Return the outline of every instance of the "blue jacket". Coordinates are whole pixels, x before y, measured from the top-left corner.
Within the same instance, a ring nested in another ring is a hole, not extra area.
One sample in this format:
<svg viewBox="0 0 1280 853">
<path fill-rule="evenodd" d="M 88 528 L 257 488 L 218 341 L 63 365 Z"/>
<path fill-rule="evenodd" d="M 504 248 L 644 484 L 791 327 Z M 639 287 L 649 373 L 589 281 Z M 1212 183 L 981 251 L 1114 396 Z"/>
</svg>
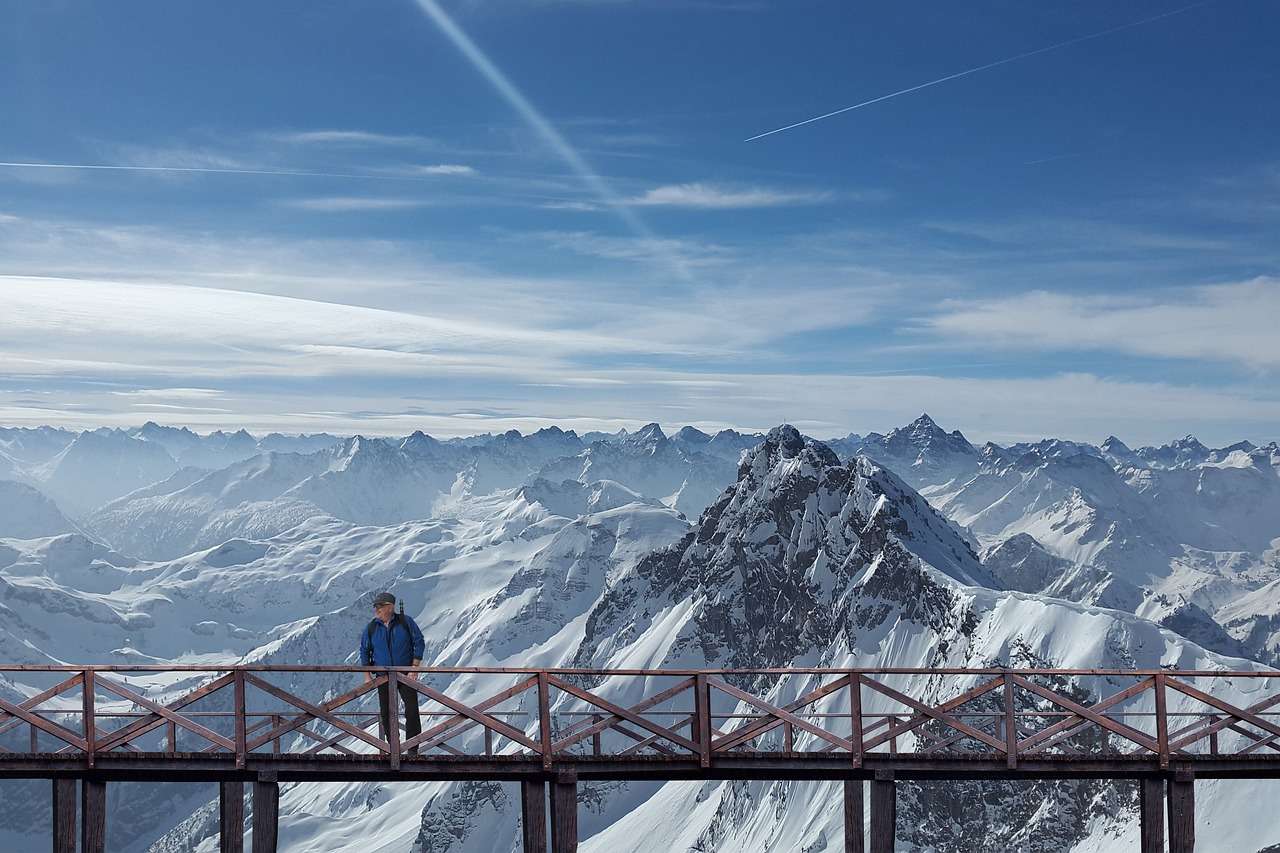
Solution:
<svg viewBox="0 0 1280 853">
<path fill-rule="evenodd" d="M 422 632 L 414 620 L 407 615 L 395 614 L 388 625 L 376 618 L 361 632 L 360 647 L 360 664 L 368 666 L 410 666 L 413 660 L 422 658 L 425 650 L 425 642 Z"/>
</svg>

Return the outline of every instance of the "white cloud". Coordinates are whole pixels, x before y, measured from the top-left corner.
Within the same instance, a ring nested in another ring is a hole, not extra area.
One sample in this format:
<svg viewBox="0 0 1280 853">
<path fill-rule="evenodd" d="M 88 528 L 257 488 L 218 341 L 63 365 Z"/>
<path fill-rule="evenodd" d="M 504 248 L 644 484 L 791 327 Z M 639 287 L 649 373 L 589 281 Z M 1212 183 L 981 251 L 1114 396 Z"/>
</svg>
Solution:
<svg viewBox="0 0 1280 853">
<path fill-rule="evenodd" d="M 349 196 L 284 199 L 277 202 L 280 206 L 308 211 L 327 213 L 386 211 L 413 209 L 428 206 L 432 203 L 423 199 Z"/>
<path fill-rule="evenodd" d="M 1254 368 L 1280 368 L 1280 336 L 1276 329 L 1276 318 L 1280 318 L 1280 278 L 1260 277 L 1248 281 L 1134 296 L 1098 296 L 1037 291 L 1000 299 L 950 302 L 939 314 L 920 321 L 924 328 L 939 335 L 1003 347 L 1037 350 L 1098 350 L 1157 357 L 1235 362 Z"/>
<path fill-rule="evenodd" d="M 594 203 L 575 201 L 553 201 L 539 205 L 544 209 L 577 212 L 597 212 L 604 209 L 599 205 Z"/>
<path fill-rule="evenodd" d="M 268 134 L 269 138 L 282 142 L 301 145 L 320 145 L 358 147 L 383 146 L 423 146 L 432 144 L 432 140 L 426 137 L 410 134 L 389 134 L 360 130 L 349 130 L 329 129 Z"/>
<path fill-rule="evenodd" d="M 725 262 L 734 254 L 729 247 L 707 242 L 673 238 L 655 238 L 607 235 L 584 231 L 546 231 L 527 235 L 557 248 L 567 249 L 582 255 L 612 260 L 643 261 L 665 266 L 674 262 L 688 268 L 707 267 Z"/>
<path fill-rule="evenodd" d="M 110 391 L 112 395 L 119 396 L 162 399 L 189 399 L 196 400 L 213 398 L 222 396 L 225 392 L 219 389 L 199 388 L 179 388 L 151 388 L 122 391 Z"/>
<path fill-rule="evenodd" d="M 790 191 L 762 187 L 730 188 L 707 183 L 696 182 L 661 186 L 651 189 L 639 196 L 629 199 L 625 203 L 636 206 L 664 206 L 703 209 L 740 209 L 819 204 L 832 199 L 829 192 L 812 192 Z"/>
<path fill-rule="evenodd" d="M 473 166 L 458 164 L 436 164 L 418 166 L 409 171 L 416 174 L 442 176 L 469 176 L 477 174 L 477 170 Z"/>
</svg>

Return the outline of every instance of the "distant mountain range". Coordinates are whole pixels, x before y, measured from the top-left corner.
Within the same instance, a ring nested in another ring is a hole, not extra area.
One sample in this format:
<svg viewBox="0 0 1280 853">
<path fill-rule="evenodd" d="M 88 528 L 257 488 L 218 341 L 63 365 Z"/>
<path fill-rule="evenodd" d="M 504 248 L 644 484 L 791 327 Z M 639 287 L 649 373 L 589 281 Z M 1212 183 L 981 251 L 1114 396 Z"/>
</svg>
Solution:
<svg viewBox="0 0 1280 853">
<path fill-rule="evenodd" d="M 10 662 L 339 662 L 351 659 L 371 590 L 391 588 L 406 599 L 427 636 L 427 664 L 628 666 L 866 666 L 1259 667 L 1280 661 L 1280 453 L 1275 444 L 1209 449 L 1193 439 L 1133 451 L 1113 437 L 1099 446 L 1056 440 L 979 448 L 925 416 L 897 430 L 820 442 L 784 425 L 762 435 L 660 429 L 585 435 L 554 428 L 441 441 L 419 432 L 400 439 L 195 433 L 150 425 L 134 430 L 0 429 L 0 636 Z M 822 851 L 840 837 L 837 792 L 827 783 L 725 782 L 583 786 L 591 805 L 582 810 L 585 853 L 653 851 Z M 1011 786 L 994 800 L 980 785 L 905 783 L 900 803 L 901 843 L 917 851 L 1098 851 L 1136 847 L 1136 798 L 1123 784 L 1065 783 Z M 514 848 L 518 801 L 499 784 L 402 784 L 286 787 L 281 803 L 283 849 L 338 852 L 351 840 L 420 853 L 477 853 Z M 217 804 L 197 787 L 140 786 L 127 790 L 110 848 L 128 853 L 216 847 Z M 1205 849 L 1255 850 L 1280 841 L 1280 823 L 1256 817 L 1257 782 L 1202 781 L 1197 793 L 1222 803 L 1213 825 L 1199 828 Z M 47 806 L 47 787 L 2 783 L 0 850 L 36 850 L 47 844 L 30 815 Z M 760 686 L 782 704 L 812 685 L 802 679 Z M 1063 685 L 1085 700 L 1106 688 L 1094 678 Z M 491 685 L 461 675 L 449 689 L 476 696 Z M 0 697 L 16 698 L 31 686 L 0 679 Z M 639 686 L 615 685 L 611 696 L 625 703 Z"/>
</svg>

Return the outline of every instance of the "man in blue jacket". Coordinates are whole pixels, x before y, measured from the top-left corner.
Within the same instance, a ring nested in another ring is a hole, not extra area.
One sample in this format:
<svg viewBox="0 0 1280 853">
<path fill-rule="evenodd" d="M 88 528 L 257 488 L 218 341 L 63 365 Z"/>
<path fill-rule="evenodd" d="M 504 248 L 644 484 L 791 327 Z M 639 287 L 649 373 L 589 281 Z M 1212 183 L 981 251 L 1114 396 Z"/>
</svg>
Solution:
<svg viewBox="0 0 1280 853">
<path fill-rule="evenodd" d="M 395 597 L 387 591 L 374 595 L 373 604 L 375 617 L 361 634 L 360 659 L 364 666 L 420 666 L 425 649 L 424 637 L 417 623 L 404 613 L 395 613 Z M 417 691 L 405 684 L 398 684 L 398 692 L 405 711 L 405 741 L 421 733 L 421 726 Z M 389 692 L 386 684 L 378 687 L 383 735 L 390 731 Z M 366 673 L 366 682 L 374 679 L 373 673 Z M 417 754 L 418 750 L 413 747 L 410 754 Z"/>
</svg>

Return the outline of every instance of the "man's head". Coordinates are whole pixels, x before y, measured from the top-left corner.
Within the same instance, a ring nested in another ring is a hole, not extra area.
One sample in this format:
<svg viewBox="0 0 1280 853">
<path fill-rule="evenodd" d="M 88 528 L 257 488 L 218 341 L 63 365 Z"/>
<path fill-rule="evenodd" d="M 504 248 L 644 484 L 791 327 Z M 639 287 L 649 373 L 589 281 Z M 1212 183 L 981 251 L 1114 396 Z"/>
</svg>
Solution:
<svg viewBox="0 0 1280 853">
<path fill-rule="evenodd" d="M 373 606 L 376 618 L 384 622 L 389 622 L 394 613 L 395 597 L 388 592 L 380 592 L 373 597 Z"/>
</svg>

